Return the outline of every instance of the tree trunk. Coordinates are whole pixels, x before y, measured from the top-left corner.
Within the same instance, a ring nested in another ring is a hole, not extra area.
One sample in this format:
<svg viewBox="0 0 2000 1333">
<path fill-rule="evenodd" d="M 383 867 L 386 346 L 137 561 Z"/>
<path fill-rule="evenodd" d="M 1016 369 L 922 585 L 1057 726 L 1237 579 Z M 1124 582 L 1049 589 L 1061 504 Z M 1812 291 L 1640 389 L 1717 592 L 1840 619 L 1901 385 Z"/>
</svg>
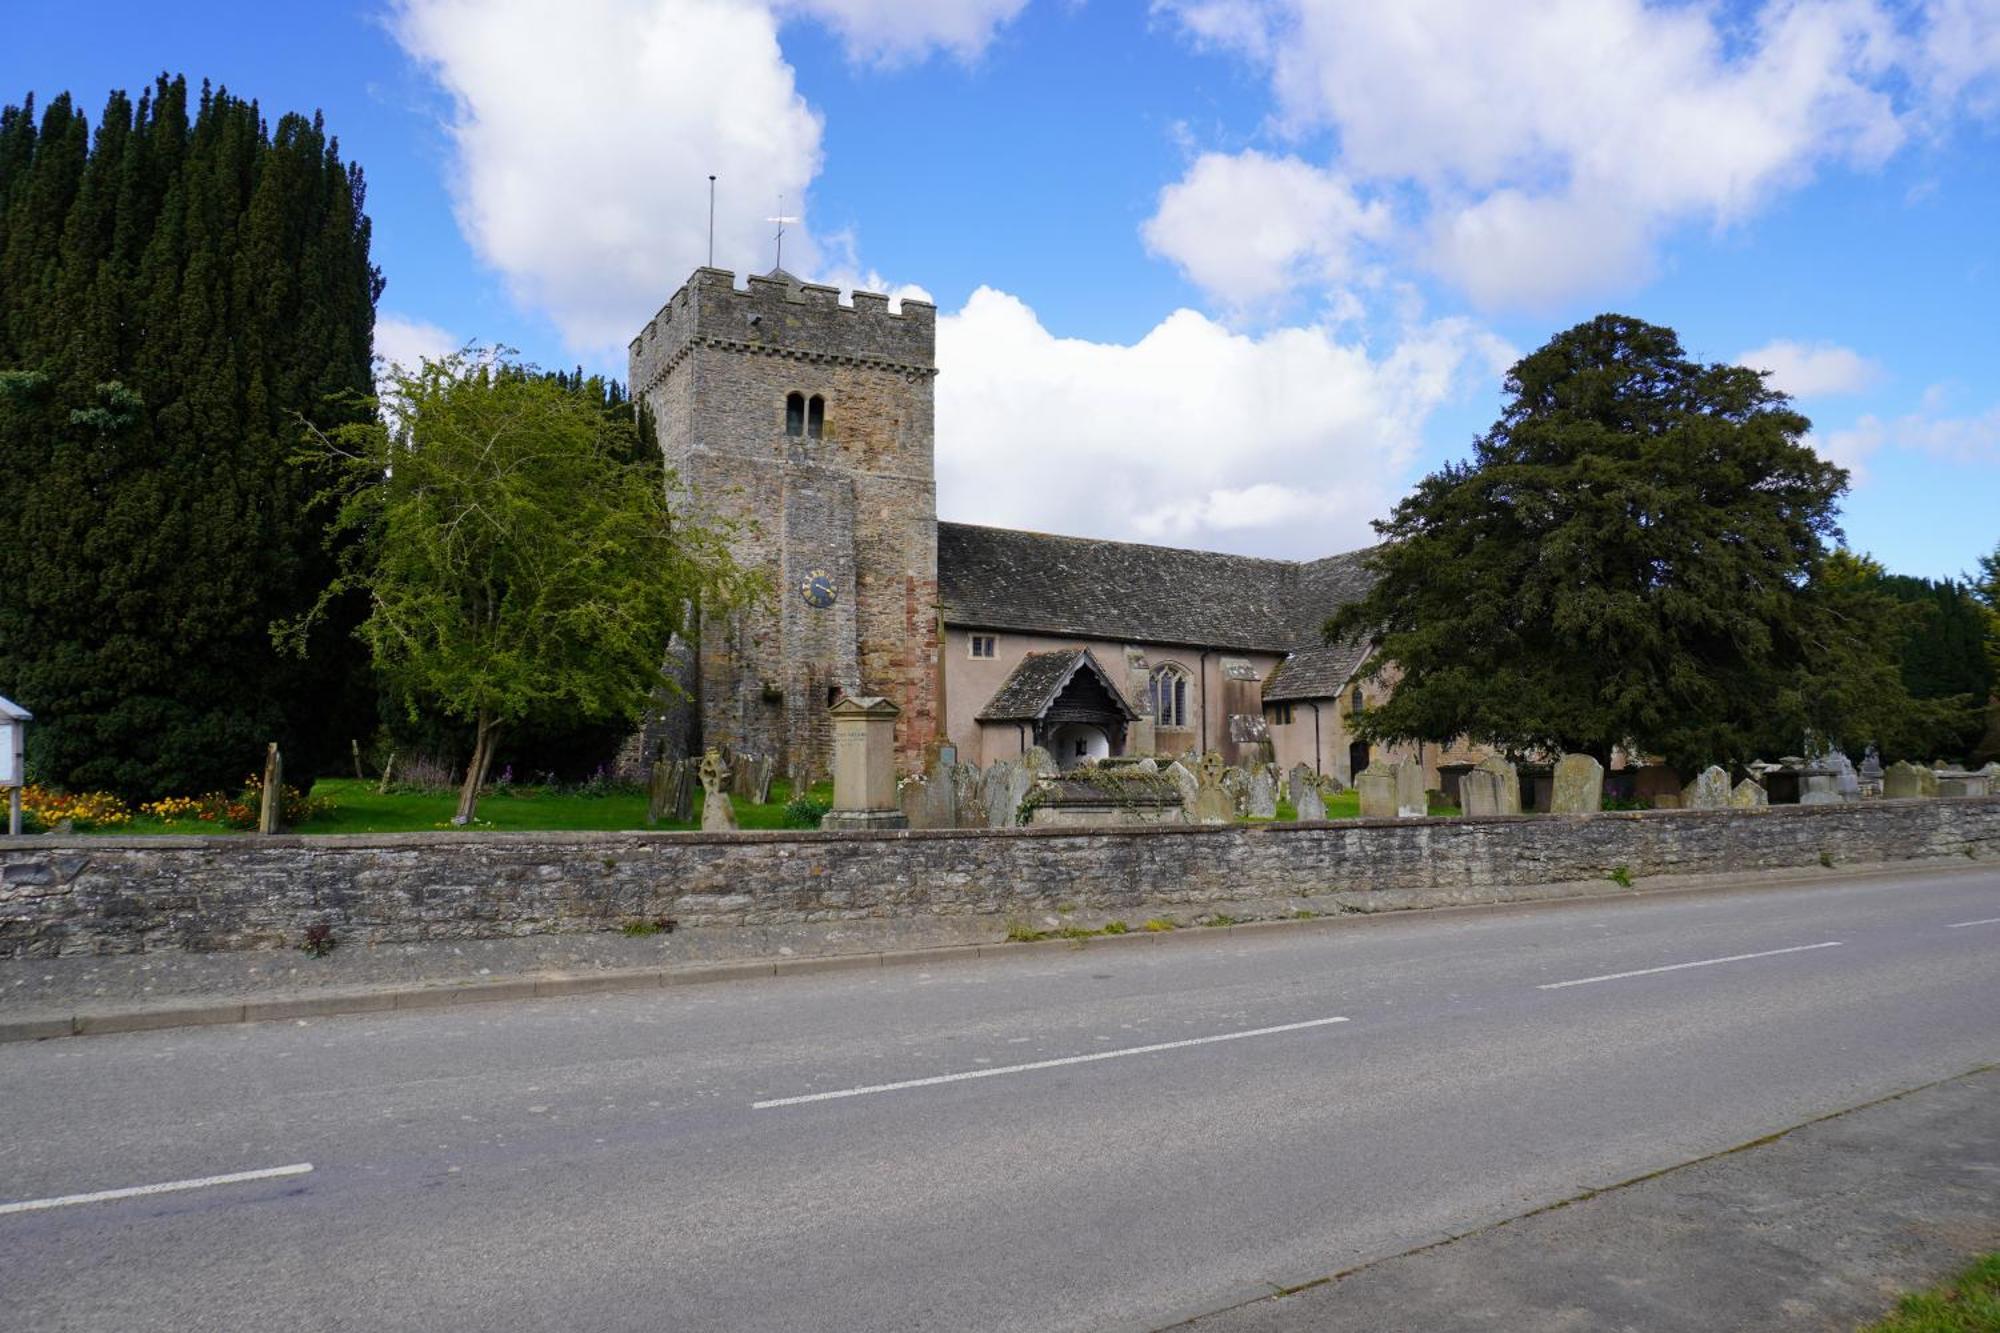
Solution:
<svg viewBox="0 0 2000 1333">
<path fill-rule="evenodd" d="M 475 748 L 468 765 L 466 778 L 460 796 L 457 811 L 450 822 L 456 825 L 467 825 L 474 820 L 480 790 L 484 786 L 496 747 L 500 724 L 487 712 L 482 710 L 477 717 Z"/>
</svg>

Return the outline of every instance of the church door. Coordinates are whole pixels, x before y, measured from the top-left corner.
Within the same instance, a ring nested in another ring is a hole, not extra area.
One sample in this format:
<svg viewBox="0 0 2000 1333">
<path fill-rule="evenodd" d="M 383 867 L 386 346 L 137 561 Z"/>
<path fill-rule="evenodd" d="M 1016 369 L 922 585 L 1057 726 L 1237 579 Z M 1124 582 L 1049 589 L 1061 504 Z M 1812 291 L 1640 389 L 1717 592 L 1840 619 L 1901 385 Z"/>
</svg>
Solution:
<svg viewBox="0 0 2000 1333">
<path fill-rule="evenodd" d="M 1350 783 L 1369 766 L 1369 746 L 1359 741 L 1350 745 L 1349 760 L 1349 779 Z"/>
</svg>

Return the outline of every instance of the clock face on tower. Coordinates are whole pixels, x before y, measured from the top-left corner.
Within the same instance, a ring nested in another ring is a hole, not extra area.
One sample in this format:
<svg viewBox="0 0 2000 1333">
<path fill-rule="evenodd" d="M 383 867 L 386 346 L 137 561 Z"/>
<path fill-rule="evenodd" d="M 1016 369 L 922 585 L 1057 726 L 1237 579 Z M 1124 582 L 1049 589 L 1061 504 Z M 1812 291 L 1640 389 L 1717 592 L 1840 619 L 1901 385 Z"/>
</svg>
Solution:
<svg viewBox="0 0 2000 1333">
<path fill-rule="evenodd" d="M 800 585 L 801 596 L 808 605 L 817 609 L 824 609 L 833 605 L 835 597 L 832 575 L 823 569 L 814 569 L 807 572 Z"/>
</svg>

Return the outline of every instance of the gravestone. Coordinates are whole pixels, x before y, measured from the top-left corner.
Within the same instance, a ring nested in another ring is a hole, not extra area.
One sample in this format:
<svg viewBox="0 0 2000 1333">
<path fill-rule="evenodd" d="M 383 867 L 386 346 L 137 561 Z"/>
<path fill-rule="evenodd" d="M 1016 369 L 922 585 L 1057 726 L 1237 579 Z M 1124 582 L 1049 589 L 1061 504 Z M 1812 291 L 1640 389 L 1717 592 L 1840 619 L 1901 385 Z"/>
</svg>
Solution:
<svg viewBox="0 0 2000 1333">
<path fill-rule="evenodd" d="M 1834 790 L 1842 800 L 1857 800 L 1861 793 L 1860 777 L 1857 768 L 1844 751 L 1835 750 L 1821 760 L 1821 765 L 1832 770 L 1834 777 Z"/>
<path fill-rule="evenodd" d="M 1259 764 L 1248 776 L 1245 794 L 1245 812 L 1248 817 L 1258 819 L 1275 819 L 1277 815 L 1277 785 L 1269 766 Z"/>
<path fill-rule="evenodd" d="M 1476 766 L 1460 778 L 1461 813 L 1469 817 L 1498 815 L 1502 813 L 1502 780 L 1500 775 Z"/>
<path fill-rule="evenodd" d="M 1415 762 L 1405 760 L 1392 765 L 1396 780 L 1397 816 L 1403 818 L 1421 818 L 1428 814 L 1428 794 L 1424 787 L 1422 766 Z"/>
<path fill-rule="evenodd" d="M 1060 767 L 1048 750 L 1038 745 L 1029 748 L 1021 758 L 1021 766 L 1033 777 L 1056 777 L 1060 772 Z"/>
<path fill-rule="evenodd" d="M 1199 781 L 1189 767 L 1178 760 L 1166 764 L 1163 772 L 1176 786 L 1180 791 L 1184 808 L 1192 815 L 1199 790 Z"/>
<path fill-rule="evenodd" d="M 1301 762 L 1293 766 L 1289 771 L 1287 777 L 1288 796 L 1295 809 L 1301 806 L 1307 791 L 1317 791 L 1318 779 L 1311 767 Z"/>
<path fill-rule="evenodd" d="M 1877 748 L 1871 744 L 1865 754 L 1857 772 L 1861 795 L 1879 798 L 1883 793 L 1883 782 L 1884 770 Z"/>
<path fill-rule="evenodd" d="M 926 775 L 920 780 L 909 782 L 902 790 L 902 806 L 911 828 L 936 829 L 956 828 L 959 814 L 955 778 L 956 763 L 950 757 L 950 748 L 946 746 L 946 752 L 935 756 Z M 913 801 L 910 794 L 913 789 L 917 793 Z"/>
<path fill-rule="evenodd" d="M 738 826 L 729 793 L 730 770 L 719 749 L 711 747 L 699 765 L 698 775 L 704 790 L 701 830 L 707 832 L 736 830 Z"/>
<path fill-rule="evenodd" d="M 1318 781 L 1301 785 L 1293 799 L 1294 817 L 1298 822 L 1324 822 L 1327 818 L 1325 790 Z"/>
<path fill-rule="evenodd" d="M 983 772 L 976 763 L 954 763 L 951 772 L 956 828 L 979 828 L 988 826 L 982 799 Z"/>
<path fill-rule="evenodd" d="M 1139 772 L 1149 775 L 1156 775 L 1161 771 L 1155 758 L 1151 756 L 1145 756 L 1138 759 L 1134 766 Z"/>
<path fill-rule="evenodd" d="M 1737 784 L 1730 794 L 1729 805 L 1734 808 L 1743 809 L 1765 808 L 1768 804 L 1767 794 L 1764 788 L 1747 777 Z"/>
<path fill-rule="evenodd" d="M 1699 809 L 1722 809 L 1731 806 L 1732 789 L 1726 770 L 1712 764 L 1682 789 L 1682 808 Z"/>
<path fill-rule="evenodd" d="M 1219 753 L 1211 751 L 1201 756 L 1197 763 L 1195 775 L 1199 787 L 1193 804 L 1187 807 L 1189 822 L 1204 824 L 1231 824 L 1237 817 L 1236 797 L 1228 785 L 1235 771 L 1227 766 Z"/>
<path fill-rule="evenodd" d="M 1001 759 L 987 769 L 982 782 L 981 801 L 988 828 L 1009 828 L 1019 825 L 1020 807 L 1033 785 L 1034 777 L 1023 765 Z"/>
<path fill-rule="evenodd" d="M 1239 816 L 1246 812 L 1246 798 L 1247 776 L 1242 770 L 1225 764 L 1220 771 L 1220 785 L 1229 795 L 1233 803 L 1234 813 Z"/>
<path fill-rule="evenodd" d="M 1497 782 L 1497 807 L 1489 813 L 1504 815 L 1519 815 L 1522 811 L 1520 776 L 1515 766 L 1499 755 L 1491 755 L 1477 764 L 1472 772 L 1490 774 Z"/>
<path fill-rule="evenodd" d="M 1594 757 L 1586 754 L 1565 754 L 1555 765 L 1551 803 L 1552 812 L 1558 814 L 1594 814 L 1602 811 L 1603 767 Z"/>
<path fill-rule="evenodd" d="M 1889 799 L 1909 799 L 1933 797 L 1937 796 L 1937 782 L 1935 774 L 1930 768 L 1899 760 L 1884 770 L 1884 796 Z"/>
<path fill-rule="evenodd" d="M 1986 780 L 1983 774 L 1967 772 L 1960 770 L 1948 770 L 1936 774 L 1937 794 L 1940 798 L 1983 796 L 1987 794 Z"/>
<path fill-rule="evenodd" d="M 282 831 L 283 797 L 283 768 L 281 754 L 277 743 L 268 744 L 264 770 L 258 828 L 261 834 L 275 834 Z"/>
<path fill-rule="evenodd" d="M 1395 766 L 1379 763 L 1369 767 L 1356 777 L 1355 785 L 1360 797 L 1360 813 L 1363 818 L 1396 818 L 1398 813 L 1398 780 Z"/>
<path fill-rule="evenodd" d="M 831 810 L 820 820 L 823 830 L 895 830 L 907 827 L 899 799 L 896 769 L 895 723 L 901 710 L 887 697 L 843 695 L 828 709 L 833 731 L 834 792 Z"/>
</svg>

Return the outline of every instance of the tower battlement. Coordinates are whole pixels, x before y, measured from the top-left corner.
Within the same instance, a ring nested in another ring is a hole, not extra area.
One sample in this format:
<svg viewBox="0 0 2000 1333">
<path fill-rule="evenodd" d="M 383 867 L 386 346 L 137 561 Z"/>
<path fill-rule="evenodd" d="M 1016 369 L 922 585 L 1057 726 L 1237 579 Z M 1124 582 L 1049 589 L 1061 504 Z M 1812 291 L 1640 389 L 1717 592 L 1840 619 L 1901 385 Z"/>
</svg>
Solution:
<svg viewBox="0 0 2000 1333">
<path fill-rule="evenodd" d="M 629 344 L 629 380 L 636 396 L 664 376 L 696 345 L 760 355 L 795 356 L 833 364 L 868 365 L 926 375 L 935 374 L 936 309 L 932 303 L 907 297 L 892 311 L 887 294 L 857 291 L 844 303 L 837 287 L 803 282 L 783 273 L 745 275 L 741 287 L 731 270 L 699 267 Z"/>
</svg>

